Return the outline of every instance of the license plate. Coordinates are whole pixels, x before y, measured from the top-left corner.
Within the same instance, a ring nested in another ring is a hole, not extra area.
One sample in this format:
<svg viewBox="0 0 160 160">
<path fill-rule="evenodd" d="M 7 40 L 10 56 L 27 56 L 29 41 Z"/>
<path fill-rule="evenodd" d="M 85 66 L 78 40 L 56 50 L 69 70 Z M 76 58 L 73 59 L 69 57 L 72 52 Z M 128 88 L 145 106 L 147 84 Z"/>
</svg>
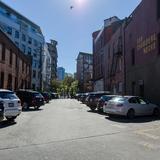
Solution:
<svg viewBox="0 0 160 160">
<path fill-rule="evenodd" d="M 9 103 L 8 106 L 10 107 L 14 107 L 14 103 Z"/>
</svg>

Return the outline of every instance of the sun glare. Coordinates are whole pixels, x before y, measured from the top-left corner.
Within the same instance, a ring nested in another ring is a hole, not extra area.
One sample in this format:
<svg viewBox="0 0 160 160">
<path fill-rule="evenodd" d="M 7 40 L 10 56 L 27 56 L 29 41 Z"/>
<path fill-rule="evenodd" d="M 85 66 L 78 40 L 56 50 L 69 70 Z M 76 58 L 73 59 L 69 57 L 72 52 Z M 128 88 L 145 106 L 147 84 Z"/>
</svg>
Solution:
<svg viewBox="0 0 160 160">
<path fill-rule="evenodd" d="M 80 5 L 84 5 L 86 1 L 87 0 L 77 0 L 77 3 Z"/>
</svg>

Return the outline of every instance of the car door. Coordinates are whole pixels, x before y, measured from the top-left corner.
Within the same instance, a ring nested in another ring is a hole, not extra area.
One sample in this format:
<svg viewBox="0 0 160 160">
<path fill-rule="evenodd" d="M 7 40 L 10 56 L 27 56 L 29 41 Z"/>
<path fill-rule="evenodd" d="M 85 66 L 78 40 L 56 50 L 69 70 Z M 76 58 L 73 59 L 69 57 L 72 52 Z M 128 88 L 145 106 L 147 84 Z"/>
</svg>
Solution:
<svg viewBox="0 0 160 160">
<path fill-rule="evenodd" d="M 152 109 L 149 105 L 143 98 L 137 97 L 137 100 L 139 104 L 139 108 L 141 115 L 147 115 L 151 112 L 151 108 Z"/>
<path fill-rule="evenodd" d="M 139 103 L 136 97 L 131 97 L 128 101 L 128 106 L 129 104 L 128 110 L 132 108 L 133 110 L 134 108 L 135 114 L 136 115 L 140 115 L 141 113 L 141 109 L 140 111 L 139 106 L 140 108 Z"/>
</svg>

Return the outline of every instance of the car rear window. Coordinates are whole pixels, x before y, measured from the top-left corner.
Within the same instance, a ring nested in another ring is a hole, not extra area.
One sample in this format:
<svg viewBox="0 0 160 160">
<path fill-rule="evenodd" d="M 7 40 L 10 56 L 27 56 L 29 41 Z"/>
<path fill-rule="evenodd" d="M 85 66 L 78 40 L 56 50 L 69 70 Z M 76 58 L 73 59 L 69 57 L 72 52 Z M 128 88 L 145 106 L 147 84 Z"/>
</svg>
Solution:
<svg viewBox="0 0 160 160">
<path fill-rule="evenodd" d="M 129 98 L 123 97 L 116 97 L 112 99 L 112 101 L 119 102 L 123 102 Z"/>
<path fill-rule="evenodd" d="M 0 92 L 0 98 L 5 99 L 17 99 L 18 97 L 13 93 L 15 92 Z"/>
</svg>

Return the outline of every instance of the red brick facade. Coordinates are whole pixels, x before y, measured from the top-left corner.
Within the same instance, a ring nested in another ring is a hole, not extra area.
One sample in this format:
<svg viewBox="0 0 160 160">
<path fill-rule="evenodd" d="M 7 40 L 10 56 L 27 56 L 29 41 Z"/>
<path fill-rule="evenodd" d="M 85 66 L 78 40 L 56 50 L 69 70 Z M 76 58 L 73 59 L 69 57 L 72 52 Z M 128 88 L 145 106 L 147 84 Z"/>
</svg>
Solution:
<svg viewBox="0 0 160 160">
<path fill-rule="evenodd" d="M 0 31 L 0 88 L 3 88 L 12 90 L 16 90 L 22 88 L 22 89 L 26 88 L 30 88 L 31 82 L 31 59 L 23 54 L 14 44 L 4 33 Z"/>
</svg>

